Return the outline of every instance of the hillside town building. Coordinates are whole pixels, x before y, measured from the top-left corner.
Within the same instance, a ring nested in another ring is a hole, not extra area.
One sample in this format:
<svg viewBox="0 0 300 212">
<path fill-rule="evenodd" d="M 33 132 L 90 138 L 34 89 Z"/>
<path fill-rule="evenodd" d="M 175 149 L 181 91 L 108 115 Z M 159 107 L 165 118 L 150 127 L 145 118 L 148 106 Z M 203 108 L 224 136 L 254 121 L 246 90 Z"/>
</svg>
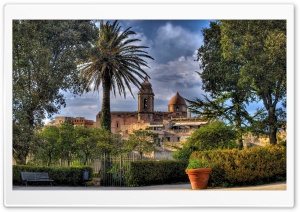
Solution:
<svg viewBox="0 0 300 212">
<path fill-rule="evenodd" d="M 73 124 L 75 126 L 85 126 L 89 128 L 95 127 L 95 122 L 92 120 L 88 120 L 83 117 L 70 117 L 62 116 L 59 116 L 55 117 L 54 121 L 47 124 L 47 126 L 59 126 L 63 123 L 65 122 L 69 122 Z"/>
<path fill-rule="evenodd" d="M 185 141 L 185 139 L 191 135 L 194 130 L 198 129 L 201 125 L 205 125 L 207 122 L 197 118 L 192 118 L 190 113 L 187 109 L 186 101 L 178 92 L 170 99 L 169 103 L 166 107 L 168 111 L 155 111 L 154 104 L 154 99 L 155 95 L 153 91 L 152 86 L 148 78 L 145 78 L 138 93 L 138 100 L 137 111 L 111 111 L 111 129 L 112 133 L 120 133 L 123 139 L 128 139 L 129 135 L 133 133 L 136 130 L 149 130 L 158 134 L 160 139 L 167 142 L 178 142 Z M 73 125 L 78 126 L 96 127 L 100 128 L 101 110 L 96 116 L 96 123 L 92 120 L 88 120 L 83 117 L 69 117 L 61 116 L 55 117 L 54 121 L 47 124 L 49 126 L 58 126 L 67 121 L 71 122 Z"/>
<path fill-rule="evenodd" d="M 164 141 L 175 142 L 184 141 L 186 137 L 190 136 L 194 130 L 207 123 L 198 118 L 192 118 L 190 113 L 187 110 L 187 106 L 185 100 L 178 92 L 171 98 L 167 107 L 168 111 L 165 112 L 161 111 L 155 111 L 154 106 L 154 94 L 151 83 L 147 77 L 142 84 L 139 92 L 138 93 L 138 100 L 137 111 L 111 111 L 111 131 L 114 133 L 120 133 L 124 139 L 127 139 L 134 130 L 150 130 L 153 132 L 158 133 L 159 137 Z M 96 116 L 96 127 L 100 127 L 101 111 Z"/>
</svg>

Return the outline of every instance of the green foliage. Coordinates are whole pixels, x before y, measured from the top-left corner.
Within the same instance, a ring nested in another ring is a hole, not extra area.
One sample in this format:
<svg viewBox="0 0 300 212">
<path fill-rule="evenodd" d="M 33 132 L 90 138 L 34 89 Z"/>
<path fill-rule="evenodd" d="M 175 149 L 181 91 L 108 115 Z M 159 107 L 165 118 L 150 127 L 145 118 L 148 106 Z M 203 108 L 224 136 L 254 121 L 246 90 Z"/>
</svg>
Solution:
<svg viewBox="0 0 300 212">
<path fill-rule="evenodd" d="M 72 167 L 46 167 L 38 166 L 18 165 L 14 165 L 13 168 L 13 185 L 20 185 L 22 184 L 21 177 L 21 173 L 22 171 L 33 172 L 48 172 L 50 178 L 54 180 L 54 185 L 59 186 L 63 185 L 64 186 L 80 186 L 84 185 L 83 178 L 83 171 L 86 170 L 89 172 L 89 178 L 91 178 L 93 172 L 92 168 L 88 166 Z"/>
<path fill-rule="evenodd" d="M 190 158 L 189 161 L 188 165 L 186 169 L 190 169 L 205 168 L 209 168 L 209 164 L 208 161 L 205 160 L 203 156 L 201 159 L 197 158 Z"/>
<path fill-rule="evenodd" d="M 129 138 L 125 143 L 127 150 L 132 151 L 137 151 L 140 155 L 142 159 L 145 153 L 150 153 L 156 150 L 155 147 L 159 144 L 158 140 L 158 134 L 150 131 L 141 130 L 137 130 L 135 131 L 129 135 Z"/>
<path fill-rule="evenodd" d="M 128 28 L 122 31 L 117 21 L 113 22 L 112 24 L 108 21 L 105 23 L 101 20 L 98 39 L 94 44 L 94 49 L 88 61 L 83 61 L 81 68 L 81 76 L 89 82 L 85 88 L 89 90 L 92 85 L 94 90 L 98 90 L 101 83 L 103 91 L 102 106 L 102 113 L 100 122 L 101 128 L 111 131 L 110 97 L 110 92 L 111 90 L 116 97 L 116 92 L 118 89 L 119 94 L 124 96 L 126 99 L 126 87 L 133 96 L 130 84 L 140 87 L 140 83 L 138 78 L 143 79 L 148 76 L 142 67 L 148 67 L 147 62 L 143 59 L 153 59 L 144 49 L 148 47 L 134 45 L 134 43 L 140 40 L 128 37 L 137 33 Z"/>
<path fill-rule="evenodd" d="M 76 142 L 75 138 L 74 127 L 71 123 L 65 122 L 60 126 L 59 127 L 59 136 L 58 141 L 60 149 L 60 157 L 68 161 L 68 165 L 70 165 L 71 160 L 73 157 L 75 153 L 76 149 Z"/>
<path fill-rule="evenodd" d="M 47 166 L 53 165 L 51 164 L 57 161 L 58 161 L 60 154 L 60 147 L 58 142 L 60 133 L 58 127 L 54 126 L 46 126 L 39 132 L 35 134 L 35 139 L 34 146 L 31 153 L 34 155 L 35 160 L 41 160 L 42 164 L 47 164 Z"/>
<path fill-rule="evenodd" d="M 286 101 L 286 20 L 253 20 L 231 21 L 221 21 L 220 27 L 221 31 L 221 47 L 223 57 L 227 60 L 236 60 L 240 65 L 240 79 L 238 83 L 239 85 L 246 84 L 251 86 L 251 90 L 263 103 L 268 114 L 265 120 L 269 128 L 269 135 L 271 144 L 276 144 L 276 134 L 279 120 L 277 104 L 281 101 L 284 108 L 285 107 Z"/>
<path fill-rule="evenodd" d="M 67 160 L 69 165 L 74 158 L 79 158 L 85 166 L 89 160 L 97 158 L 104 153 L 119 154 L 126 151 L 124 144 L 119 134 L 112 134 L 106 130 L 98 128 L 88 128 L 84 126 L 75 126 L 67 122 L 58 127 L 55 126 L 45 127 L 39 132 L 35 133 L 35 142 L 31 153 L 34 159 L 31 163 L 34 164 L 43 164 L 50 166 L 57 163 L 59 159 Z"/>
<path fill-rule="evenodd" d="M 194 100 L 188 100 L 189 104 L 189 108 L 193 112 L 200 115 L 209 120 L 218 118 L 225 120 L 231 124 L 234 124 L 237 130 L 239 149 L 243 148 L 242 138 L 243 126 L 247 123 L 251 122 L 252 118 L 246 109 L 246 107 L 254 98 L 253 94 L 251 91 L 250 83 L 240 83 L 242 77 L 241 74 L 240 62 L 234 58 L 229 59 L 224 58 L 222 54 L 222 48 L 221 43 L 222 35 L 220 26 L 222 22 L 210 22 L 210 28 L 206 28 L 202 30 L 204 38 L 204 43 L 198 50 L 198 60 L 200 63 L 200 67 L 203 71 L 197 73 L 200 75 L 202 82 L 202 89 L 207 92 L 209 92 L 209 96 L 205 94 L 202 99 L 198 98 Z"/>
<path fill-rule="evenodd" d="M 76 126 L 74 131 L 76 140 L 77 155 L 81 158 L 84 164 L 85 165 L 86 165 L 88 160 L 92 158 L 92 152 L 96 147 L 97 143 L 95 139 L 91 139 L 92 135 L 92 131 L 91 129 L 86 127 L 87 126 Z"/>
<path fill-rule="evenodd" d="M 197 147 L 196 147 L 192 145 L 187 142 L 183 145 L 182 149 L 176 151 L 172 153 L 172 157 L 175 159 L 180 160 L 188 160 L 190 156 L 193 152 L 193 151 L 197 151 L 198 150 Z"/>
<path fill-rule="evenodd" d="M 195 152 L 191 155 L 190 159 L 200 159 L 204 158 L 207 160 L 212 171 L 209 182 L 210 186 L 222 186 L 226 185 L 228 186 L 247 185 L 256 184 L 259 182 L 263 182 L 267 183 L 277 181 L 277 180 L 286 178 L 286 148 L 281 145 L 270 145 L 265 147 L 254 147 L 241 150 L 234 149 L 230 150 L 221 150 L 201 151 Z"/>
<path fill-rule="evenodd" d="M 184 144 L 182 149 L 174 153 L 173 156 L 175 159 L 184 160 L 188 160 L 190 155 L 195 151 L 199 151 L 217 149 L 230 149 L 237 148 L 237 144 L 235 140 L 236 138 L 236 133 L 232 126 L 228 126 L 224 123 L 220 121 L 213 121 L 208 125 L 202 126 L 191 135 Z"/>
<path fill-rule="evenodd" d="M 183 161 L 161 160 L 163 161 L 137 161 L 131 162 L 130 170 L 126 177 L 126 182 L 127 186 L 144 186 L 148 185 L 167 184 L 182 182 L 188 182 L 188 178 L 185 172 L 185 169 L 187 165 L 187 162 Z"/>
<path fill-rule="evenodd" d="M 17 163 L 20 164 L 26 164 L 26 159 L 29 153 L 32 146 L 32 142 L 34 137 L 34 131 L 33 127 L 22 121 L 23 122 L 19 123 L 13 122 L 13 156 Z"/>
<path fill-rule="evenodd" d="M 13 20 L 13 68 L 12 72 L 13 82 L 13 139 L 14 157 L 18 164 L 25 164 L 33 137 L 36 128 L 42 124 L 42 120 L 47 116 L 49 117 L 58 112 L 61 107 L 66 105 L 65 99 L 61 91 L 69 91 L 75 94 L 81 90 L 81 86 L 84 82 L 79 77 L 76 64 L 78 60 L 85 58 L 91 46 L 91 42 L 94 38 L 96 34 L 96 28 L 94 24 L 89 21 L 71 20 L 68 21 L 64 20 Z"/>
<path fill-rule="evenodd" d="M 121 153 L 125 151 L 124 143 L 122 140 L 120 135 L 118 134 L 113 134 L 111 133 L 107 130 L 100 128 L 92 128 L 92 132 L 91 137 L 92 140 L 97 142 L 96 147 L 92 152 L 92 153 L 94 156 L 95 157 L 100 157 L 98 156 L 104 153 L 109 153 L 113 155 L 115 155 Z"/>
</svg>

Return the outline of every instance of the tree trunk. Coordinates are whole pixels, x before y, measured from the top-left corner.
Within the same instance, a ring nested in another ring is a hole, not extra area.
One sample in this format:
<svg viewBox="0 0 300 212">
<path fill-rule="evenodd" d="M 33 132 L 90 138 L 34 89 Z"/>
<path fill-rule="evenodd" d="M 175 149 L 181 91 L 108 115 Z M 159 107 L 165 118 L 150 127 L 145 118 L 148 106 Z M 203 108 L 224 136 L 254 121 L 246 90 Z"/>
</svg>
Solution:
<svg viewBox="0 0 300 212">
<path fill-rule="evenodd" d="M 111 79 L 108 73 L 108 71 L 107 70 L 103 77 L 102 86 L 103 90 L 102 107 L 100 125 L 102 129 L 109 130 L 107 131 L 111 132 L 111 122 L 110 103 L 110 91 Z"/>
<path fill-rule="evenodd" d="M 270 129 L 269 134 L 270 144 L 271 144 L 275 145 L 277 142 L 276 134 L 277 132 L 277 119 L 274 108 L 270 107 L 270 109 L 268 111 L 268 120 L 269 124 L 268 122 Z"/>
<path fill-rule="evenodd" d="M 241 113 L 241 108 L 239 103 L 236 103 L 235 106 L 236 115 L 235 116 L 235 125 L 237 132 L 237 137 L 238 149 L 241 150 L 242 150 L 244 146 L 243 145 L 243 141 L 242 136 L 243 134 L 241 125 L 242 125 L 241 115 L 242 116 L 240 113 Z M 234 102 L 238 102 L 239 99 L 237 97 L 237 101 L 235 98 Z"/>
<path fill-rule="evenodd" d="M 270 129 L 269 138 L 270 140 L 270 144 L 274 144 L 273 145 L 277 144 L 277 140 L 276 136 L 277 132 L 277 127 L 271 127 Z"/>
<path fill-rule="evenodd" d="M 49 153 L 49 157 L 48 164 L 47 164 L 49 168 L 51 165 L 52 160 L 51 153 Z"/>
<path fill-rule="evenodd" d="M 18 155 L 14 157 L 16 161 L 16 164 L 19 165 L 26 165 L 26 156 L 22 155 L 23 154 L 18 154 Z"/>
<path fill-rule="evenodd" d="M 242 138 L 238 138 L 238 149 L 241 150 L 243 149 L 243 142 Z"/>
<path fill-rule="evenodd" d="M 84 165 L 87 165 L 88 159 L 88 153 L 85 154 Z"/>
</svg>

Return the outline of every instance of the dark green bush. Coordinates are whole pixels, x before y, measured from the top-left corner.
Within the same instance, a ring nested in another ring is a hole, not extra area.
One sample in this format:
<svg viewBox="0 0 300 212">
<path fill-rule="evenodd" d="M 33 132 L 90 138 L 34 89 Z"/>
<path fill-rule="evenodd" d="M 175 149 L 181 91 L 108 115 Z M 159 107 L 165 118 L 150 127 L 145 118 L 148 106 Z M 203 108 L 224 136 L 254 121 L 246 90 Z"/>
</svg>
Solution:
<svg viewBox="0 0 300 212">
<path fill-rule="evenodd" d="M 137 161 L 131 162 L 130 171 L 126 175 L 126 186 L 142 186 L 160 184 L 166 184 L 182 182 L 188 182 L 188 178 L 185 172 L 188 162 L 186 161 L 181 161 L 164 160 L 160 161 Z"/>
<path fill-rule="evenodd" d="M 234 150 L 222 150 L 200 151 L 192 153 L 191 158 L 201 158 L 203 157 L 208 160 L 211 168 L 213 169 L 209 180 L 209 186 L 223 186 L 254 185 L 259 183 L 264 183 L 273 182 L 277 180 L 282 180 L 286 179 L 286 148 L 281 145 L 271 145 L 264 147 L 254 147 L 242 150 L 232 149 Z"/>
<path fill-rule="evenodd" d="M 18 165 L 14 165 L 13 168 L 13 185 L 22 185 L 21 174 L 22 171 L 33 172 L 48 172 L 50 178 L 54 180 L 54 185 L 73 186 L 79 186 L 84 185 L 83 178 L 83 171 L 86 170 L 89 172 L 89 178 L 93 177 L 92 176 L 93 170 L 92 168 L 88 166 L 72 167 L 46 167 L 38 166 Z"/>
</svg>

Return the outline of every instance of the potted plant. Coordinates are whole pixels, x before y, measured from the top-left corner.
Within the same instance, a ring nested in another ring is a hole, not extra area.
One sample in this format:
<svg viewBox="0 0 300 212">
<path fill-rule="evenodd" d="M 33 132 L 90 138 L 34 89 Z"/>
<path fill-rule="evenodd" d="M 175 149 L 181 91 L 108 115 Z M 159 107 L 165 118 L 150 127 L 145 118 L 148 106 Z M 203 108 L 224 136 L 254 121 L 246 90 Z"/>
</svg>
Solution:
<svg viewBox="0 0 300 212">
<path fill-rule="evenodd" d="M 213 169 L 209 168 L 208 162 L 202 156 L 202 159 L 196 159 L 194 158 L 189 160 L 189 163 L 185 171 L 189 178 L 192 188 L 192 189 L 197 190 L 202 189 L 206 189 L 207 187 L 209 176 L 212 170 Z"/>
</svg>

